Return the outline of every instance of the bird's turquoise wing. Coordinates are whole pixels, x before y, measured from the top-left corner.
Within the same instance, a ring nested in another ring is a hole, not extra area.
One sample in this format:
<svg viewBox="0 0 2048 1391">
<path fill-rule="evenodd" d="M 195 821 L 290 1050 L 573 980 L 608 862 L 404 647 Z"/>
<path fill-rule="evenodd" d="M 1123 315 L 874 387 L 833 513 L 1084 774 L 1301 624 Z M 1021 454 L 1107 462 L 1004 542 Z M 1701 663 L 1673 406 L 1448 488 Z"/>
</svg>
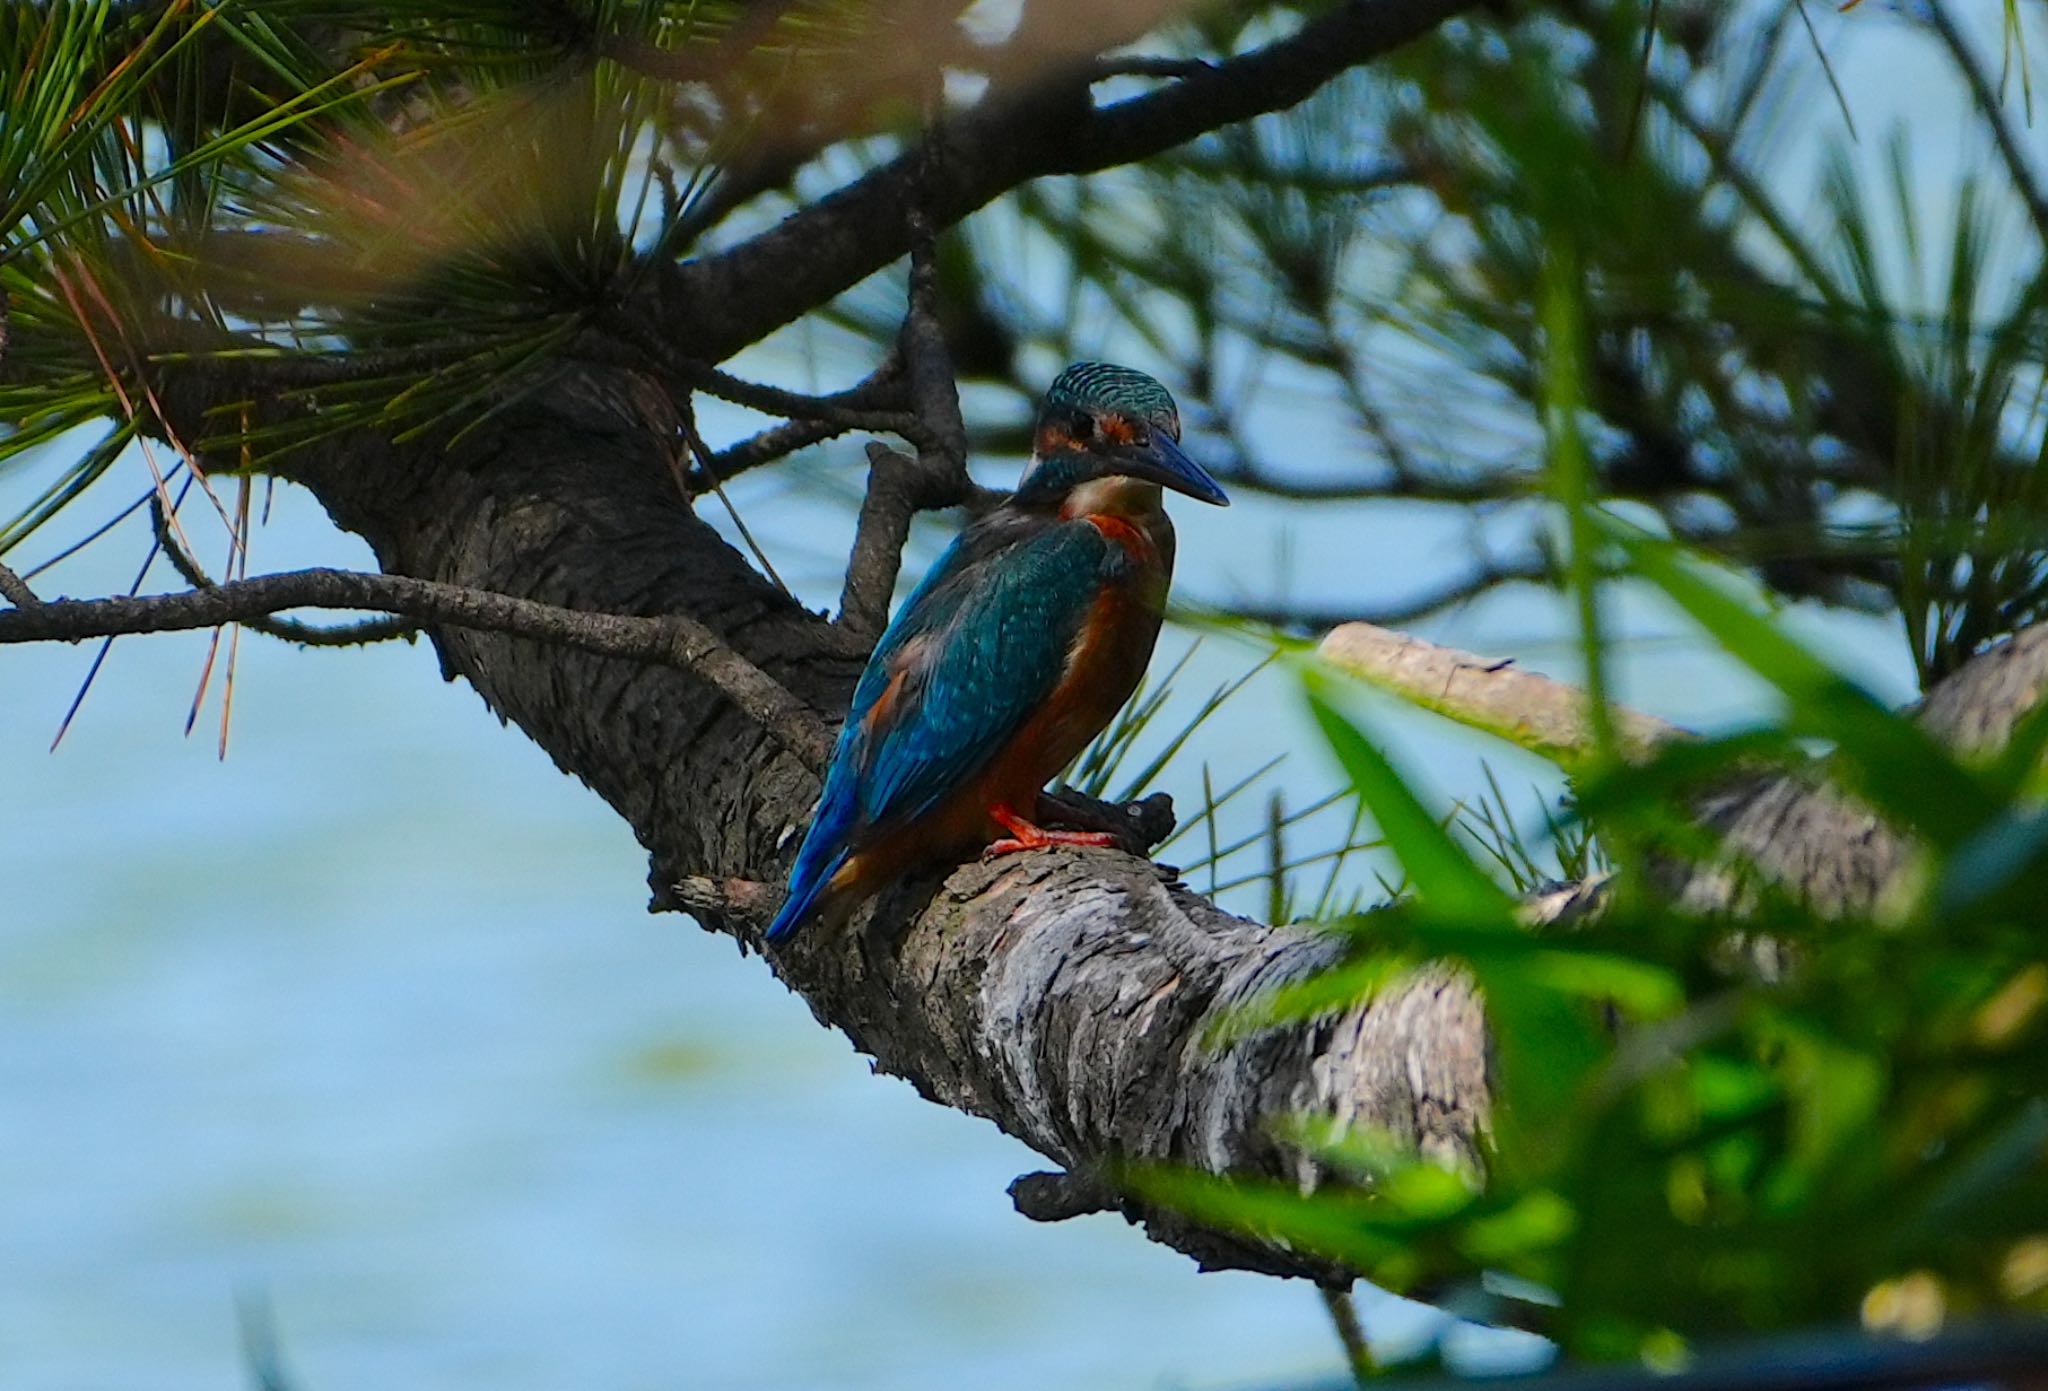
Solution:
<svg viewBox="0 0 2048 1391">
<path fill-rule="evenodd" d="M 959 583 L 938 586 L 926 602 L 932 613 L 907 603 L 904 615 L 915 650 L 914 666 L 864 740 L 859 803 L 861 819 L 869 825 L 900 824 L 925 814 L 987 765 L 1053 693 L 1114 557 L 1114 547 L 1090 524 L 1075 522 L 1054 526 L 961 575 Z"/>
<path fill-rule="evenodd" d="M 827 884 L 869 829 L 912 822 L 981 770 L 1053 691 L 1104 577 L 1112 573 L 1122 554 L 1090 524 L 1072 521 L 999 545 L 971 531 L 954 543 L 901 608 L 869 659 L 839 737 L 816 812 L 792 869 L 789 894 L 768 932 L 770 940 L 782 939 L 802 922 Z"/>
</svg>

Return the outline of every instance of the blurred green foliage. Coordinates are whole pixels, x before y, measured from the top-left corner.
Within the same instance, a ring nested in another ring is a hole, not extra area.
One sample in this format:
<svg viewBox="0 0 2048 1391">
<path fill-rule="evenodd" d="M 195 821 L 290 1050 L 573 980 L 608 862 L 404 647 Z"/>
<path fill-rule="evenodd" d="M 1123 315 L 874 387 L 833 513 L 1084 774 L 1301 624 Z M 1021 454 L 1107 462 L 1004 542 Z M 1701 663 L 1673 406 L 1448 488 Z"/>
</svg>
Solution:
<svg viewBox="0 0 2048 1391">
<path fill-rule="evenodd" d="M 1545 509 L 1544 279 L 1553 249 L 1568 242 L 1580 267 L 1586 491 L 1653 510 L 1673 533 L 1751 569 L 1775 595 L 1902 615 L 1915 663 L 1928 681 L 2043 613 L 2048 542 L 2040 522 L 2047 431 L 2041 364 L 2048 351 L 2048 171 L 2021 92 L 2030 9 L 2014 9 L 2003 29 L 2008 82 L 1997 81 L 1999 25 L 1970 25 L 1966 5 L 1802 6 L 1783 0 L 1576 0 L 1475 12 L 1287 113 L 1216 133 L 1164 157 L 1079 184 L 1028 187 L 978 223 L 954 269 L 958 319 L 987 350 L 969 364 L 1024 388 L 1044 364 L 1117 334 L 1163 361 L 1234 489 L 1326 505 L 1397 499 L 1471 514 L 1474 550 L 1462 569 L 1366 612 L 1342 597 L 1250 591 L 1236 601 L 1241 612 L 1305 627 L 1360 616 L 1401 623 L 1516 582 L 1562 580 L 1565 555 Z M 1828 89 L 1825 51 L 1905 35 L 1929 112 L 1906 133 L 1844 118 L 1876 93 Z M 1284 421 L 1294 401 L 1339 401 L 1344 425 L 1335 447 L 1310 453 Z M 1041 253 L 1066 279 L 1051 309 L 1003 290 L 1021 248 Z M 1914 168 L 1909 133 L 1926 138 L 1959 105 L 1953 164 Z M 1238 31 L 1222 20 L 1193 26 L 1192 51 L 1227 52 Z M 877 334 L 890 322 L 876 299 L 855 318 Z"/>
<path fill-rule="evenodd" d="M 1477 837 L 1432 811 L 1381 747 L 1346 714 L 1342 686 L 1314 666 L 1305 671 L 1308 701 L 1355 795 L 1407 875 L 1408 896 L 1381 910 L 1333 919 L 1349 950 L 1327 975 L 1290 988 L 1235 1025 L 1242 1031 L 1364 1003 L 1425 963 L 1457 962 L 1483 991 L 1498 1085 L 1485 1174 L 1456 1172 L 1414 1157 L 1389 1135 L 1345 1133 L 1303 1117 L 1289 1134 L 1341 1180 L 1314 1193 L 1173 1171 L 1135 1174 L 1139 1189 L 1196 1216 L 1346 1262 L 1386 1288 L 1464 1304 L 1506 1275 L 1541 1308 L 1484 1295 L 1496 1315 L 1542 1328 L 1573 1355 L 1677 1365 L 1693 1339 L 1854 1319 L 1912 1334 L 1989 1310 L 2048 1312 L 2048 976 L 2039 924 L 2048 895 L 2048 814 L 2041 801 L 2048 706 L 2022 713 L 2004 747 L 1963 758 L 1870 695 L 1760 613 L 1743 584 L 1666 536 L 1585 503 L 1569 484 L 1579 453 L 1570 427 L 1553 430 L 1550 463 L 1564 506 L 1579 516 L 1569 568 L 1590 616 L 1604 587 L 1622 578 L 1650 586 L 1781 699 L 1779 717 L 1713 739 L 1679 739 L 1631 763 L 1610 748 L 1576 771 L 1574 836 L 1592 836 L 1613 863 L 1595 908 L 1562 921 L 1536 923 L 1519 906 L 1538 860 L 1502 820 Z M 1848 855 L 1872 813 L 1908 837 L 1906 862 L 1862 902 L 1823 906 L 1710 837 L 1693 819 L 1702 797 L 1780 777 L 1842 788 L 1840 842 L 1817 850 Z M 1576 316 L 1552 305 L 1546 349 L 1557 420 L 1578 420 Z M 1736 887 L 1713 912 L 1681 906 L 1695 876 L 1726 876 Z M 1587 626 L 1590 667 L 1601 668 L 1603 637 Z"/>
</svg>

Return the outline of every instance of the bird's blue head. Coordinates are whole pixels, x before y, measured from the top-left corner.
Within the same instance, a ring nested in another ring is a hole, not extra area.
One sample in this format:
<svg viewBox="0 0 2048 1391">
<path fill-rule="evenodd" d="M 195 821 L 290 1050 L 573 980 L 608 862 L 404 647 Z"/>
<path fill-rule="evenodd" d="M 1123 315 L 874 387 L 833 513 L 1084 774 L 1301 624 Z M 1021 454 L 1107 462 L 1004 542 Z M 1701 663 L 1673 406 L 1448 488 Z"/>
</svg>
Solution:
<svg viewBox="0 0 2048 1391">
<path fill-rule="evenodd" d="M 1173 398 L 1156 380 L 1140 372 L 1111 364 L 1086 362 L 1067 367 L 1048 388 L 1035 426 L 1033 461 L 1018 490 L 1019 500 L 1056 503 L 1080 485 L 1097 479 L 1124 477 L 1162 486 L 1215 505 L 1228 506 L 1228 498 L 1214 478 L 1179 447 L 1180 420 Z"/>
</svg>

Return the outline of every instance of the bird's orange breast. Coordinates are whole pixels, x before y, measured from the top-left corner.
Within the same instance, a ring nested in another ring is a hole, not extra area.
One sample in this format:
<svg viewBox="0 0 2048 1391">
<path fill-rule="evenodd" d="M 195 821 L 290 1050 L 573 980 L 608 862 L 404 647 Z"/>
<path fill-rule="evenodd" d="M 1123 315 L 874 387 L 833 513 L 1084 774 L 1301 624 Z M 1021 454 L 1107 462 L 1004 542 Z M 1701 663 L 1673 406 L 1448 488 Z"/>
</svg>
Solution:
<svg viewBox="0 0 2048 1391">
<path fill-rule="evenodd" d="M 1160 624 L 1167 579 L 1158 546 L 1144 528 L 1127 517 L 1098 513 L 1081 517 L 1122 548 L 1135 563 L 1129 576 L 1105 585 L 1092 604 L 1069 653 L 1064 673 L 1049 697 L 977 781 L 976 796 L 982 805 L 999 802 L 1028 808 L 1038 792 L 1102 730 L 1134 692 L 1148 666 Z"/>
</svg>

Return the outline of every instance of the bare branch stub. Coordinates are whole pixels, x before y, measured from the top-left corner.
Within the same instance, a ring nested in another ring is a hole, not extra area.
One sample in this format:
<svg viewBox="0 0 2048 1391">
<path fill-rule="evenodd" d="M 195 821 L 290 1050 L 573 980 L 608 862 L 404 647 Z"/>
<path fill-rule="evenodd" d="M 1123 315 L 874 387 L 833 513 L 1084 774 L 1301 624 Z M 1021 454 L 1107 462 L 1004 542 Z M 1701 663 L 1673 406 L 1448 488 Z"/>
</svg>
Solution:
<svg viewBox="0 0 2048 1391">
<path fill-rule="evenodd" d="M 0 595 L 21 610 L 32 610 L 40 607 L 43 602 L 20 575 L 0 561 Z"/>
<path fill-rule="evenodd" d="M 658 894 L 652 908 L 656 911 L 676 910 L 697 915 L 712 913 L 737 918 L 758 930 L 765 929 L 783 898 L 780 887 L 748 879 L 688 875 Z"/>
</svg>

